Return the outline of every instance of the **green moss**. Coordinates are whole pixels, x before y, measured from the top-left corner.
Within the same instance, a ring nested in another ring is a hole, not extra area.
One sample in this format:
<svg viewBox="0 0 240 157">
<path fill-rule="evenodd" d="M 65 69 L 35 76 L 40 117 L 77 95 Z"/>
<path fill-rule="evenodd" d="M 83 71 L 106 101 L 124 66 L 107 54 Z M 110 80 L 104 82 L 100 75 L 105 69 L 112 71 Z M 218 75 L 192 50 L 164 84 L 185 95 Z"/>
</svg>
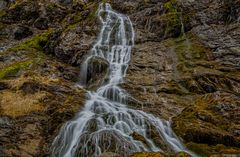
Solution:
<svg viewBox="0 0 240 157">
<path fill-rule="evenodd" d="M 16 0 L 16 2 L 15 0 L 13 4 L 12 2 L 9 8 L 10 9 L 14 9 L 15 8 L 23 2 L 22 0 Z"/>
<path fill-rule="evenodd" d="M 134 153 L 134 154 L 130 156 L 132 157 L 164 157 L 166 156 L 162 153 L 158 152 L 139 152 L 138 153 Z"/>
<path fill-rule="evenodd" d="M 13 48 L 8 49 L 8 51 L 12 51 L 15 52 L 21 50 L 28 50 L 32 51 L 37 50 L 42 50 L 42 48 L 41 44 L 47 43 L 49 37 L 52 33 L 53 31 L 54 30 L 50 29 L 49 30 L 41 34 L 37 35 L 35 35 L 35 36 L 20 44 Z"/>
<path fill-rule="evenodd" d="M 32 66 L 33 61 L 31 60 L 27 60 L 29 61 L 25 61 L 17 63 L 14 64 L 2 69 L 1 71 L 0 69 L 0 79 L 7 78 L 5 77 L 16 75 L 20 70 L 28 68 L 31 64 Z"/>
<path fill-rule="evenodd" d="M 210 72 L 214 73 L 218 73 L 217 71 L 212 68 L 217 64 L 214 62 L 209 61 L 209 55 L 211 54 L 209 49 L 204 47 L 194 36 L 193 34 L 189 33 L 188 33 L 186 34 L 174 39 L 170 39 L 166 42 L 166 46 L 168 47 L 172 47 L 176 55 L 177 59 L 176 70 L 182 74 L 185 74 L 185 77 L 203 73 Z"/>
<path fill-rule="evenodd" d="M 6 25 L 0 22 L 0 31 L 3 30 L 6 26 Z"/>
<path fill-rule="evenodd" d="M 59 8 L 59 6 L 55 3 L 50 3 L 47 5 L 47 9 L 50 11 L 53 10 L 53 11 Z"/>
<path fill-rule="evenodd" d="M 74 23 L 77 23 L 81 21 L 82 19 L 82 13 L 81 12 L 77 12 L 75 16 L 74 17 Z"/>
<path fill-rule="evenodd" d="M 176 0 L 170 0 L 170 1 L 165 3 L 164 6 L 165 10 L 168 12 L 177 12 L 177 10 L 175 6 L 176 4 Z"/>
<path fill-rule="evenodd" d="M 183 13 L 180 11 L 178 11 L 177 6 L 176 0 L 172 0 L 170 1 L 169 1 L 164 4 L 165 14 L 164 14 L 160 17 L 163 19 L 163 23 L 165 23 L 167 24 L 165 32 L 166 34 L 170 34 L 176 32 L 176 34 L 178 33 L 182 33 L 182 24 L 187 23 L 187 19 L 188 19 L 187 15 L 184 15 L 183 17 Z"/>
<path fill-rule="evenodd" d="M 23 0 L 16 0 L 12 3 L 11 4 L 9 8 L 11 11 L 11 9 L 20 8 L 27 5 L 34 5 L 34 2 L 36 1 L 32 0 L 27 0 L 29 1 Z"/>
<path fill-rule="evenodd" d="M 211 152 L 210 154 L 211 150 L 210 152 L 208 145 L 204 144 L 189 143 L 187 145 L 188 149 L 194 152 L 200 156 L 203 157 L 207 157 L 211 156 Z"/>
<path fill-rule="evenodd" d="M 6 13 L 4 10 L 0 10 L 0 17 L 4 16 Z"/>
<path fill-rule="evenodd" d="M 167 24 L 166 25 L 165 32 L 165 34 L 173 34 L 175 35 L 182 34 L 184 33 L 181 27 L 186 27 L 189 22 L 189 18 L 190 19 L 188 14 L 181 11 L 181 9 L 178 9 L 177 1 L 175 0 L 171 0 L 163 4 L 165 12 L 166 13 L 161 16 L 162 20 L 163 18 L 163 23 Z M 186 28 L 182 28 L 184 29 Z"/>
<path fill-rule="evenodd" d="M 185 152 L 180 152 L 176 154 L 176 157 L 192 157 L 190 155 Z"/>
<path fill-rule="evenodd" d="M 64 33 L 68 32 L 68 31 L 76 28 L 77 27 L 77 23 L 69 25 L 67 27 L 62 33 Z"/>
<path fill-rule="evenodd" d="M 179 19 L 180 13 L 178 12 L 170 12 L 172 13 L 167 13 L 162 15 L 161 17 L 165 23 L 166 22 L 168 24 L 168 28 L 172 28 L 171 27 L 173 28 L 177 26 L 179 27 L 180 26 L 181 28 L 181 24 L 180 17 Z"/>
<path fill-rule="evenodd" d="M 92 6 L 93 11 L 91 12 L 88 18 L 88 19 L 92 20 L 90 19 L 95 19 L 97 15 L 98 5 L 94 4 L 96 5 Z"/>
</svg>

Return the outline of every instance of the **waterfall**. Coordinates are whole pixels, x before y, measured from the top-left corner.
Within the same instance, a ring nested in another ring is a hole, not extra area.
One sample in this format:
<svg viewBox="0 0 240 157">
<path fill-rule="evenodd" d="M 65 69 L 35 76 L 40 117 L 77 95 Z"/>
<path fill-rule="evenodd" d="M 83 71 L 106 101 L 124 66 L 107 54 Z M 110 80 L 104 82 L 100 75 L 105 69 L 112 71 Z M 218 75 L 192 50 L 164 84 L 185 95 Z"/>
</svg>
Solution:
<svg viewBox="0 0 240 157">
<path fill-rule="evenodd" d="M 60 132 L 53 142 L 51 150 L 51 157 L 97 157 L 106 152 L 113 152 L 121 155 L 122 156 L 128 156 L 134 152 L 147 151 L 161 152 L 168 151 L 174 152 L 187 151 L 186 149 L 173 132 L 168 121 L 162 120 L 144 112 L 143 111 L 131 109 L 127 107 L 127 92 L 118 86 L 122 83 L 127 70 L 131 55 L 131 50 L 134 44 L 134 32 L 132 24 L 128 17 L 113 10 L 108 2 L 100 5 L 97 13 L 102 25 L 102 28 L 98 38 L 89 55 L 82 67 L 82 84 L 86 83 L 88 60 L 95 56 L 105 59 L 109 64 L 109 72 L 107 82 L 98 88 L 96 92 L 88 92 L 88 97 L 83 110 L 77 114 L 73 120 L 67 122 L 60 130 Z M 163 142 L 159 144 L 153 137 L 157 137 Z"/>
</svg>

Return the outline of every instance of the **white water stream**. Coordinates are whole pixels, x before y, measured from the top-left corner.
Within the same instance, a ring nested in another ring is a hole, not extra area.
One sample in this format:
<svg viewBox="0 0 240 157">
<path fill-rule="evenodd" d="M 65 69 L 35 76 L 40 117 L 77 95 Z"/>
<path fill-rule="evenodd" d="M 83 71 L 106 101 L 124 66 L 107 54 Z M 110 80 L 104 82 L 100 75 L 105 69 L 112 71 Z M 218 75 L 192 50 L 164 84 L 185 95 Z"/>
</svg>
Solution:
<svg viewBox="0 0 240 157">
<path fill-rule="evenodd" d="M 94 56 L 100 57 L 109 62 L 109 74 L 108 81 L 95 92 L 89 92 L 87 101 L 83 110 L 72 120 L 67 122 L 61 129 L 59 134 L 53 142 L 51 156 L 54 157 L 97 157 L 106 152 L 113 152 L 121 155 L 122 156 L 129 156 L 132 152 L 149 151 L 161 152 L 168 151 L 174 152 L 183 151 L 187 151 L 186 149 L 173 132 L 168 121 L 165 121 L 139 110 L 131 109 L 127 107 L 127 93 L 117 85 L 122 83 L 130 60 L 131 50 L 134 44 L 134 32 L 132 24 L 129 18 L 122 14 L 115 12 L 108 3 L 99 5 L 98 16 L 102 24 L 102 28 L 98 39 L 96 43 L 93 47 L 89 56 L 82 67 L 82 78 L 82 83 L 86 82 L 87 71 L 87 67 L 89 59 Z"/>
</svg>

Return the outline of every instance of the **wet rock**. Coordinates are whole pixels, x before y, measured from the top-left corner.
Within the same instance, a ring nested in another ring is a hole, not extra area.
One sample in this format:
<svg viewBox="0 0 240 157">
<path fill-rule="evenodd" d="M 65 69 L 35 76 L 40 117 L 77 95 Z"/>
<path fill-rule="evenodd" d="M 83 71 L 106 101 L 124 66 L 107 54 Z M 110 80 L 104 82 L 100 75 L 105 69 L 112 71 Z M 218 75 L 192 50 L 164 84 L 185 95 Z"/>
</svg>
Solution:
<svg viewBox="0 0 240 157">
<path fill-rule="evenodd" d="M 86 75 L 86 83 L 89 87 L 93 87 L 100 86 L 103 82 L 106 78 L 107 80 L 109 64 L 106 60 L 102 59 L 104 58 L 96 57 L 91 57 L 88 61 L 87 65 L 87 69 L 86 74 L 82 74 L 85 75 Z"/>
<path fill-rule="evenodd" d="M 151 145 L 146 141 L 145 137 L 135 132 L 134 132 L 129 136 L 132 136 L 134 140 L 136 140 L 140 141 L 146 145 L 148 147 Z"/>
<path fill-rule="evenodd" d="M 14 32 L 14 39 L 19 40 L 20 40 L 32 35 L 33 33 L 28 27 L 22 26 L 20 26 L 16 28 Z"/>
</svg>

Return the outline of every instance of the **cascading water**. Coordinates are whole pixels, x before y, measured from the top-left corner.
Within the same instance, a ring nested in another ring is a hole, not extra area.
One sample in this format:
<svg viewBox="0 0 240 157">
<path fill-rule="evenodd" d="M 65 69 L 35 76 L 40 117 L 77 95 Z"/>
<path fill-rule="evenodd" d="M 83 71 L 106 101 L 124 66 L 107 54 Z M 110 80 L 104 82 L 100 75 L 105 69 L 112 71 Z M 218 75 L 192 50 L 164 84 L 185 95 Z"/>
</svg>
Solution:
<svg viewBox="0 0 240 157">
<path fill-rule="evenodd" d="M 102 24 L 102 28 L 98 40 L 91 50 L 91 54 L 86 60 L 82 67 L 82 83 L 86 83 L 88 60 L 95 56 L 103 58 L 109 62 L 109 76 L 107 82 L 95 92 L 89 92 L 85 107 L 74 119 L 66 123 L 61 129 L 59 134 L 55 139 L 53 143 L 51 156 L 56 157 L 74 157 L 78 156 L 83 157 L 96 157 L 105 152 L 114 152 L 123 156 L 127 156 L 133 152 L 146 151 L 170 151 L 175 152 L 187 150 L 185 148 L 177 138 L 171 129 L 169 122 L 161 120 L 153 116 L 142 111 L 127 108 L 127 93 L 118 86 L 123 81 L 130 59 L 131 50 L 134 43 L 134 32 L 132 24 L 129 18 L 112 10 L 112 9 L 109 3 L 99 5 L 98 16 Z M 156 140 L 153 140 L 153 136 L 157 137 L 163 141 L 160 145 Z M 136 135 L 141 139 L 136 139 Z"/>
</svg>

